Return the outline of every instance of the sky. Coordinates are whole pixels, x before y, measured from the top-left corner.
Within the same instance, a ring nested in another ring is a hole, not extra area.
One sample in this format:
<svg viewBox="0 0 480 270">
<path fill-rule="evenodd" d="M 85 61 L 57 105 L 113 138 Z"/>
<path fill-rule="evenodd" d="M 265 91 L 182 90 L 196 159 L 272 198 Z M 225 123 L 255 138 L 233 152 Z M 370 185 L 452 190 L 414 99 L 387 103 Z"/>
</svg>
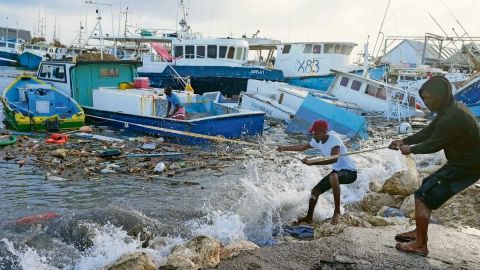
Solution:
<svg viewBox="0 0 480 270">
<path fill-rule="evenodd" d="M 385 13 L 389 0 L 211 0 L 190 0 L 188 21 L 193 31 L 202 33 L 204 37 L 240 37 L 244 35 L 250 37 L 259 30 L 258 37 L 265 37 L 288 42 L 315 41 L 343 41 L 354 42 L 361 45 L 368 41 L 370 48 L 374 46 L 384 15 L 386 15 L 382 30 L 385 36 L 422 36 L 426 33 L 445 35 L 429 14 L 433 16 L 449 36 L 456 36 L 452 28 L 460 35 L 466 33 L 456 21 L 457 19 L 470 36 L 480 37 L 480 21 L 477 17 L 480 12 L 480 0 L 391 0 L 387 12 Z M 45 18 L 47 40 L 52 38 L 56 21 L 57 35 L 62 43 L 69 45 L 77 35 L 80 22 L 87 26 L 87 37 L 96 23 L 95 4 L 86 4 L 84 0 L 0 0 L 0 26 L 16 27 L 17 23 L 20 29 L 30 30 L 33 34 L 37 33 L 39 16 Z M 118 33 L 119 21 L 123 28 L 126 15 L 119 13 L 129 7 L 129 25 L 147 29 L 177 29 L 177 21 L 181 16 L 178 0 L 98 0 L 105 5 L 100 5 L 103 33 L 112 33 L 112 23 L 115 33 Z"/>
</svg>

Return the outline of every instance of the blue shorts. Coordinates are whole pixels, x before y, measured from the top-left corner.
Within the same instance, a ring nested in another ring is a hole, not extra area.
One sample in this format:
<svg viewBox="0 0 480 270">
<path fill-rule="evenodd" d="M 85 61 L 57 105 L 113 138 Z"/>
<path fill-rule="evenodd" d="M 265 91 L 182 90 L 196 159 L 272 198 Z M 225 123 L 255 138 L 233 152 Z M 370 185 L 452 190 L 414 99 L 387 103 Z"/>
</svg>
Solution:
<svg viewBox="0 0 480 270">
<path fill-rule="evenodd" d="M 330 189 L 331 189 L 331 185 L 329 179 L 330 174 L 335 173 L 336 173 L 340 184 L 350 184 L 354 182 L 357 178 L 357 172 L 355 171 L 343 169 L 342 170 L 336 171 L 334 170 L 326 176 L 312 189 L 311 194 L 315 196 L 316 197 L 321 194 Z"/>
<path fill-rule="evenodd" d="M 428 208 L 433 210 L 437 209 L 456 194 L 474 184 L 480 177 L 480 175 L 467 174 L 459 171 L 459 170 L 445 165 L 437 171 L 424 179 L 420 187 L 414 194 L 415 198 L 423 201 Z"/>
</svg>

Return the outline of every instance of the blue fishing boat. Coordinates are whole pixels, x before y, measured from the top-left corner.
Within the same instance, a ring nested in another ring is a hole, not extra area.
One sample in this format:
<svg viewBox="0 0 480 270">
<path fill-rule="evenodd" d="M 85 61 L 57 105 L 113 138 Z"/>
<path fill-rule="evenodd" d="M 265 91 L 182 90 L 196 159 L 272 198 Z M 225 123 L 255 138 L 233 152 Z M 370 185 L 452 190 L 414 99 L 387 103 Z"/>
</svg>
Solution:
<svg viewBox="0 0 480 270">
<path fill-rule="evenodd" d="M 0 66 L 12 66 L 17 65 L 17 59 L 21 51 L 22 43 L 23 45 L 23 40 L 19 39 L 0 39 Z"/>
<path fill-rule="evenodd" d="M 20 66 L 24 68 L 29 70 L 33 70 L 37 69 L 39 65 L 42 60 L 42 53 L 40 52 L 26 51 L 24 52 L 18 56 L 18 62 Z"/>
<path fill-rule="evenodd" d="M 21 75 L 15 80 L 5 89 L 2 97 L 3 107 L 5 118 L 10 127 L 19 131 L 26 131 L 35 130 L 37 131 L 70 129 L 81 127 L 84 123 L 85 116 L 80 106 L 71 98 L 55 89 L 50 85 L 29 75 Z"/>
<path fill-rule="evenodd" d="M 480 76 L 476 76 L 459 87 L 459 90 L 454 94 L 455 99 L 462 102 L 468 106 L 472 111 L 476 117 L 480 117 Z"/>
<path fill-rule="evenodd" d="M 46 61 L 41 63 L 37 75 L 41 79 L 47 81 L 75 99 L 83 108 L 88 120 L 122 129 L 164 136 L 173 140 L 178 140 L 193 144 L 205 143 L 217 138 L 237 139 L 247 135 L 257 135 L 262 134 L 265 112 L 237 110 L 219 103 L 212 102 L 209 98 L 187 91 L 176 92 L 186 112 L 185 120 L 180 120 L 162 117 L 166 115 L 167 101 L 163 89 L 153 88 L 139 88 L 123 87 L 132 84 L 138 75 L 137 68 L 142 62 L 113 60 L 103 61 L 86 61 L 78 60 L 74 63 L 62 61 Z"/>
</svg>

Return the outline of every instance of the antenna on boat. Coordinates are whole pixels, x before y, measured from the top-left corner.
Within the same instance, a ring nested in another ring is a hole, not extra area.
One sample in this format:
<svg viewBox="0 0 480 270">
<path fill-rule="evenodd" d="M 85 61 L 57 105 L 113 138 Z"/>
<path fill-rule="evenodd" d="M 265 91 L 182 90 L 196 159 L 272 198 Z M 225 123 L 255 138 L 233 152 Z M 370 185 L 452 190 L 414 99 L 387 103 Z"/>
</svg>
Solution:
<svg viewBox="0 0 480 270">
<path fill-rule="evenodd" d="M 88 4 L 95 4 L 96 6 L 96 16 L 97 22 L 92 31 L 89 37 L 86 42 L 88 45 L 88 41 L 96 34 L 94 34 L 97 29 L 99 31 L 100 49 L 100 54 L 101 60 L 103 60 L 103 56 L 104 42 L 102 29 L 101 24 L 101 19 L 102 19 L 99 12 L 99 6 L 102 5 L 108 6 L 112 7 L 112 4 L 108 3 L 101 3 L 97 0 L 94 2 L 91 0 L 86 0 L 85 3 Z M 113 13 L 112 15 L 112 33 L 113 31 Z"/>
<path fill-rule="evenodd" d="M 382 31 L 383 25 L 388 11 L 391 0 L 389 0 L 386 8 L 384 14 L 379 30 L 377 35 L 373 50 L 372 51 L 372 57 L 373 55 L 377 56 L 380 51 L 380 48 L 381 46 L 378 47 L 378 51 L 376 55 L 375 52 L 377 48 L 377 44 L 379 40 L 380 36 L 380 35 L 384 36 L 383 32 Z M 383 39 L 383 37 L 381 38 Z"/>
</svg>

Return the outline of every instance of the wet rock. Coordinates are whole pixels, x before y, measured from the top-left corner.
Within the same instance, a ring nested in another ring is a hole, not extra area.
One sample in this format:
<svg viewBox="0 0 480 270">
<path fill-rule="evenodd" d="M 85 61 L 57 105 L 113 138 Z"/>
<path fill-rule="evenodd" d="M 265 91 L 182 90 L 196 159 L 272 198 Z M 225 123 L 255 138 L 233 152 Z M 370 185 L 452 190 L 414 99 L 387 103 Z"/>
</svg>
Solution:
<svg viewBox="0 0 480 270">
<path fill-rule="evenodd" d="M 403 201 L 403 197 L 394 196 L 389 194 L 381 193 L 375 193 L 371 192 L 366 195 L 362 201 L 361 206 L 364 211 L 368 213 L 375 214 L 384 206 L 393 207 L 395 207 Z"/>
<path fill-rule="evenodd" d="M 156 164 L 154 168 L 154 172 L 159 173 L 163 172 L 166 168 L 166 165 L 162 162 L 160 162 Z"/>
<path fill-rule="evenodd" d="M 407 223 L 408 221 L 408 219 L 400 217 L 384 217 L 376 216 L 372 216 L 368 218 L 368 222 L 369 222 L 374 226 L 381 226 L 402 225 Z"/>
<path fill-rule="evenodd" d="M 259 246 L 252 242 L 244 240 L 240 240 L 240 241 L 235 242 L 228 245 L 223 248 L 220 255 L 220 259 L 222 260 L 236 256 L 242 251 L 247 250 L 252 250 L 258 248 L 259 248 Z"/>
<path fill-rule="evenodd" d="M 112 169 L 108 168 L 105 168 L 101 170 L 100 169 L 100 173 L 105 174 L 112 174 L 116 173 L 116 171 Z"/>
<path fill-rule="evenodd" d="M 124 255 L 117 260 L 113 265 L 105 269 L 109 270 L 155 270 L 156 266 L 150 258 L 145 252 L 136 252 Z"/>
<path fill-rule="evenodd" d="M 185 246 L 180 246 L 173 250 L 173 251 L 167 260 L 167 265 L 181 267 L 186 267 L 180 269 L 192 269 L 190 268 L 186 268 L 192 265 L 188 263 L 189 259 L 197 268 L 192 268 L 194 269 L 211 267 L 215 267 L 220 261 L 220 254 L 223 247 L 220 241 L 211 237 L 207 236 L 198 236 L 188 242 Z M 184 260 L 187 258 L 188 260 Z"/>
<path fill-rule="evenodd" d="M 65 149 L 57 149 L 51 152 L 51 156 L 58 158 L 65 159 L 67 157 L 67 153 Z"/>
<path fill-rule="evenodd" d="M 314 236 L 315 239 L 326 237 L 333 235 L 339 234 L 343 232 L 347 226 L 346 225 L 341 223 L 334 225 L 331 224 L 329 220 L 328 220 L 319 225 L 315 225 Z"/>
<path fill-rule="evenodd" d="M 412 178 L 408 171 L 400 171 L 402 172 L 397 172 L 385 182 L 381 190 L 382 192 L 387 193 L 391 195 L 397 195 L 408 196 L 414 192 L 418 187 L 418 180 Z"/>
<path fill-rule="evenodd" d="M 414 194 L 412 194 L 405 198 L 400 207 L 400 210 L 408 217 L 414 216 L 415 210 L 415 201 Z"/>
<path fill-rule="evenodd" d="M 172 252 L 172 254 L 168 256 L 168 257 L 166 265 L 161 267 L 160 269 L 167 269 L 186 270 L 195 270 L 199 269 L 199 268 L 188 256 L 180 254 L 173 254 Z"/>
</svg>

